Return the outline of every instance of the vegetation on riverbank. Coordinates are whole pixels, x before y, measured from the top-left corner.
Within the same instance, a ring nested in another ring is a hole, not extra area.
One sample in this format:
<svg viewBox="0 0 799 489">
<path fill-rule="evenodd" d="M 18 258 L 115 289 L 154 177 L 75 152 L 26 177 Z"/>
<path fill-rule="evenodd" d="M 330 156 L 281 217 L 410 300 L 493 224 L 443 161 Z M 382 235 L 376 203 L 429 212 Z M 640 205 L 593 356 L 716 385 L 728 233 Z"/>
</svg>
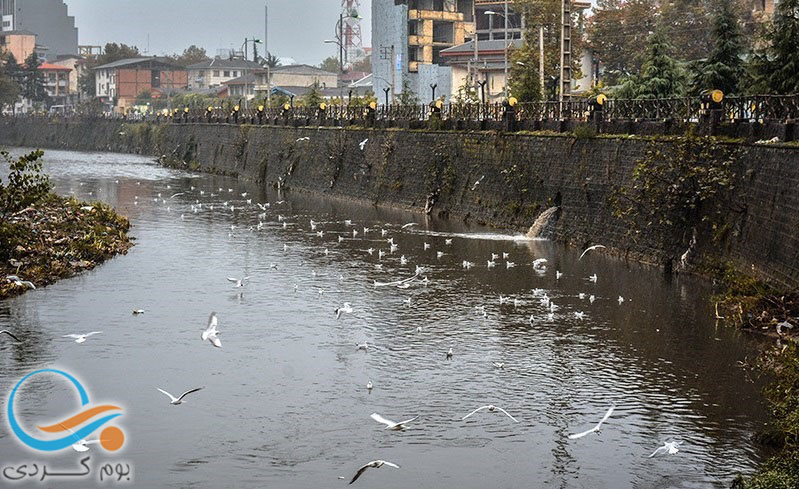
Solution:
<svg viewBox="0 0 799 489">
<path fill-rule="evenodd" d="M 772 416 L 772 424 L 769 430 L 759 436 L 760 441 L 778 452 L 768 459 L 754 476 L 748 479 L 739 478 L 733 486 L 738 489 L 794 489 L 799 487 L 799 344 L 796 340 L 799 336 L 799 293 L 781 291 L 755 278 L 741 274 L 729 263 L 718 263 L 708 267 L 706 271 L 712 276 L 720 293 L 714 296 L 716 316 L 726 322 L 751 331 L 777 337 L 776 344 L 762 352 L 755 367 L 772 376 L 773 380 L 764 391 Z"/>
<path fill-rule="evenodd" d="M 24 293 L 31 287 L 5 278 L 16 275 L 22 281 L 29 281 L 37 287 L 50 284 L 59 279 L 70 277 L 89 269 L 120 253 L 126 253 L 132 244 L 127 234 L 130 224 L 127 218 L 119 215 L 109 206 L 100 202 L 88 203 L 54 194 L 48 178 L 41 170 L 42 151 L 35 151 L 13 160 L 6 152 L 1 154 L 11 168 L 6 182 L 0 182 L 0 275 L 0 299 Z"/>
</svg>

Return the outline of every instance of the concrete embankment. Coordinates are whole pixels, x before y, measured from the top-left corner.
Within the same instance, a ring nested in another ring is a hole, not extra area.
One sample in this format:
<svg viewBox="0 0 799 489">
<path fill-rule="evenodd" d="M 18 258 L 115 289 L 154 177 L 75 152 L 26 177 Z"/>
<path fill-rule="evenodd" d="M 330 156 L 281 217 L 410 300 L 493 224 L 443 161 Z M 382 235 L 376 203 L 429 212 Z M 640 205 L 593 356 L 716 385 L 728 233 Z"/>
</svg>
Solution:
<svg viewBox="0 0 799 489">
<path fill-rule="evenodd" d="M 734 204 L 722 223 L 695 222 L 699 232 L 693 246 L 691 233 L 665 225 L 670 219 L 649 222 L 634 231 L 618 211 L 618 191 L 642 185 L 633 177 L 636 166 L 656 152 L 667 154 L 678 150 L 679 140 L 666 138 L 597 137 L 577 138 L 569 135 L 481 132 L 444 132 L 389 129 L 275 127 L 215 124 L 161 125 L 106 120 L 59 122 L 32 119 L 0 120 L 0 144 L 64 149 L 127 152 L 161 157 L 165 164 L 195 170 L 232 175 L 269 185 L 359 200 L 379 205 L 397 206 L 441 216 L 525 231 L 543 211 L 558 205 L 557 220 L 551 227 L 552 237 L 578 246 L 600 243 L 612 248 L 614 253 L 672 269 L 697 256 L 730 262 L 738 269 L 784 287 L 797 288 L 799 278 L 799 147 L 719 143 L 724 147 L 736 148 L 735 185 L 725 186 L 726 200 Z"/>
</svg>

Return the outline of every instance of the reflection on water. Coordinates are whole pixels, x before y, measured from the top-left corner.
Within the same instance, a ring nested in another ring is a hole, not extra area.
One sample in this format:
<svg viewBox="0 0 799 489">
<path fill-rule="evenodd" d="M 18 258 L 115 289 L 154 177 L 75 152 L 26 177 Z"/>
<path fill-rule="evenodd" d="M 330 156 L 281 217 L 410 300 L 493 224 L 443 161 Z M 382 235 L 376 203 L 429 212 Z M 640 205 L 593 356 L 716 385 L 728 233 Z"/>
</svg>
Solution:
<svg viewBox="0 0 799 489">
<path fill-rule="evenodd" d="M 296 193 L 277 195 L 228 178 L 193 175 L 161 168 L 144 158 L 127 155 L 48 151 L 46 165 L 60 193 L 108 201 L 132 219 L 137 244 L 130 253 L 83 275 L 0 303 L 0 325 L 26 337 L 25 343 L 0 342 L 0 390 L 4 393 L 25 373 L 44 366 L 60 366 L 80 376 L 97 401 L 113 401 L 126 406 L 121 422 L 128 438 L 123 456 L 133 462 L 137 487 L 328 487 L 345 484 L 362 463 L 378 458 L 398 463 L 402 469 L 369 470 L 357 484 L 383 488 L 426 487 L 688 488 L 726 485 L 735 473 L 751 471 L 761 456 L 750 440 L 765 420 L 757 385 L 735 363 L 756 352 L 751 339 L 712 324 L 701 284 L 685 279 L 665 280 L 657 271 L 591 253 L 585 256 L 553 244 L 421 216 Z M 66 388 L 43 381 L 26 389 L 17 409 L 39 420 L 57 418 L 78 405 Z M 223 349 L 215 349 L 199 338 L 210 311 L 218 312 Z M 387 431 L 368 417 L 373 411 L 395 420 L 421 415 L 406 432 Z M 4 424 L 0 428 L 0 461 L 25 457 Z M 612 404 L 617 408 L 600 433 L 571 441 L 566 436 L 592 427 Z M 175 393 L 200 385 L 207 388 L 172 407 L 156 387 Z M 428 281 L 414 280 L 408 288 L 373 286 L 412 276 L 417 265 L 426 267 Z M 517 425 L 500 413 L 483 412 L 461 422 L 462 416 L 485 404 L 496 404 L 521 421 Z M 654 449 L 673 439 L 684 442 L 678 455 L 647 458 Z M 62 334 L 104 331 L 79 345 Z M 233 289 L 225 277 L 251 276 L 245 289 Z M 354 311 L 336 320 L 334 309 L 350 302 Z M 551 320 L 542 296 L 546 295 L 557 307 Z M 78 460 L 76 453 L 61 453 L 54 460 Z M 533 270 L 532 261 L 545 257 L 545 269 Z M 486 268 L 493 253 L 500 255 L 495 268 Z M 366 352 L 355 349 L 363 341 L 375 346 Z M 95 447 L 95 457 L 114 459 Z M 462 267 L 464 259 L 476 263 L 469 271 Z M 399 248 L 390 253 L 390 238 Z"/>
</svg>

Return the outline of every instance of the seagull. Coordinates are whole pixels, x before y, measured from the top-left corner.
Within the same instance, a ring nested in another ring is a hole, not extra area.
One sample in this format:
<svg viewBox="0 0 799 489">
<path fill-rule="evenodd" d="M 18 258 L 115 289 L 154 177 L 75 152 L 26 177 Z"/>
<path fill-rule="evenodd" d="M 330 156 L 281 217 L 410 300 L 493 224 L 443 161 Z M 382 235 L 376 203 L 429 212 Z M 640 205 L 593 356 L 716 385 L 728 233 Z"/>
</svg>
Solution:
<svg viewBox="0 0 799 489">
<path fill-rule="evenodd" d="M 184 403 L 183 398 L 189 394 L 196 392 L 204 388 L 205 387 L 197 387 L 199 388 L 194 388 L 184 392 L 177 399 L 171 394 L 159 388 L 156 389 L 170 398 L 172 405 L 178 405 Z"/>
<path fill-rule="evenodd" d="M 577 439 L 585 436 L 591 433 L 595 432 L 599 433 L 601 425 L 610 418 L 616 406 L 611 406 L 603 417 L 596 426 L 586 431 L 577 434 L 573 434 L 568 436 L 569 439 Z"/>
<path fill-rule="evenodd" d="M 589 275 L 588 280 L 591 282 L 596 283 L 597 281 L 597 276 L 598 275 L 594 274 L 590 276 Z"/>
<path fill-rule="evenodd" d="M 619 296 L 618 299 L 618 303 L 621 304 L 623 303 L 625 299 L 621 296 Z"/>
<path fill-rule="evenodd" d="M 501 408 L 497 407 L 493 405 L 488 405 L 477 408 L 473 411 L 462 418 L 463 421 L 476 413 L 486 409 L 490 412 L 497 410 L 503 413 L 516 423 L 520 422 L 508 413 L 508 412 Z"/>
<path fill-rule="evenodd" d="M 400 467 L 396 464 L 386 461 L 380 460 L 376 460 L 368 463 L 359 468 L 355 475 L 349 484 L 353 484 L 368 468 L 379 468 L 384 466 L 388 466 L 399 469 Z"/>
<path fill-rule="evenodd" d="M 296 139 L 296 142 L 307 141 L 311 140 L 310 139 L 310 137 L 306 137 L 308 136 L 304 137 L 301 137 Z"/>
<path fill-rule="evenodd" d="M 578 260 L 578 261 L 582 259 L 584 255 L 590 251 L 591 251 L 602 248 L 607 248 L 603 245 L 593 245 L 593 246 L 586 248 L 581 255 Z"/>
<path fill-rule="evenodd" d="M 429 249 L 431 245 L 430 244 L 425 242 L 423 245 L 424 250 L 428 250 Z"/>
<path fill-rule="evenodd" d="M 367 342 L 362 343 L 364 344 L 356 344 L 357 351 L 358 350 L 368 351 L 369 346 Z"/>
<path fill-rule="evenodd" d="M 453 349 L 450 347 L 446 354 L 446 359 L 452 359 L 453 355 Z"/>
<path fill-rule="evenodd" d="M 418 419 L 421 416 L 416 416 L 407 420 L 397 422 L 387 419 L 376 413 L 369 415 L 373 420 L 386 425 L 386 429 L 390 430 L 401 431 L 407 428 L 406 424 L 407 424 Z"/>
<path fill-rule="evenodd" d="M 559 271 L 556 271 L 556 280 L 558 280 L 562 277 L 563 273 Z"/>
<path fill-rule="evenodd" d="M 212 312 L 209 317 L 208 324 L 206 328 L 201 335 L 201 339 L 204 341 L 209 341 L 214 347 L 221 348 L 221 341 L 218 336 L 220 334 L 217 330 L 218 320 L 215 312 Z"/>
<path fill-rule="evenodd" d="M 226 279 L 230 282 L 235 283 L 234 288 L 238 288 L 243 287 L 247 284 L 245 282 L 250 278 L 249 276 L 245 276 L 240 279 L 229 277 Z"/>
<path fill-rule="evenodd" d="M 679 446 L 683 443 L 678 441 L 673 442 L 665 442 L 663 446 L 656 449 L 648 458 L 651 458 L 662 453 L 675 454 L 679 451 Z"/>
<path fill-rule="evenodd" d="M 589 302 L 592 303 L 595 301 L 595 297 L 593 294 L 589 296 Z"/>
<path fill-rule="evenodd" d="M 546 262 L 547 264 L 547 259 L 543 258 L 538 258 L 540 259 L 536 259 L 533 263 L 533 267 L 537 269 L 543 268 L 543 266 Z"/>
<path fill-rule="evenodd" d="M 483 180 L 485 177 L 485 175 L 483 175 L 472 185 L 471 190 L 474 191 L 477 187 Z"/>
<path fill-rule="evenodd" d="M 185 194 L 184 192 L 178 192 L 180 193 L 176 193 L 170 196 L 170 199 L 174 199 L 176 197 L 181 196 Z"/>
<path fill-rule="evenodd" d="M 445 245 L 452 245 L 453 239 L 449 238 L 451 239 L 445 239 Z"/>
<path fill-rule="evenodd" d="M 367 390 L 370 392 L 372 391 L 373 387 L 373 383 L 370 381 L 368 381 L 366 385 Z"/>
<path fill-rule="evenodd" d="M 445 253 L 441 251 L 437 251 L 436 255 L 439 259 L 443 257 L 445 254 Z"/>
<path fill-rule="evenodd" d="M 140 315 L 145 313 L 145 310 L 141 309 L 134 309 L 132 312 L 133 315 Z"/>
<path fill-rule="evenodd" d="M 84 343 L 87 339 L 88 337 L 93 335 L 103 333 L 100 331 L 94 331 L 89 333 L 83 334 L 71 334 L 65 335 L 62 337 L 74 338 L 76 343 Z"/>
<path fill-rule="evenodd" d="M 509 258 L 509 253 L 505 252 L 502 253 L 502 258 L 506 260 Z"/>
<path fill-rule="evenodd" d="M 474 263 L 466 260 L 464 260 L 462 264 L 462 267 L 467 270 L 473 267 L 474 265 Z"/>
<path fill-rule="evenodd" d="M 15 340 L 17 342 L 21 342 L 21 340 L 12 333 L 10 331 L 3 329 L 5 330 L 0 330 L 0 334 L 5 334 L 9 336 Z"/>
<path fill-rule="evenodd" d="M 354 312 L 349 302 L 344 302 L 342 306 L 338 308 L 335 309 L 336 319 L 340 318 L 341 314 L 346 313 L 350 313 Z"/>
<path fill-rule="evenodd" d="M 16 275 L 8 275 L 5 279 L 9 282 L 13 282 L 15 285 L 27 287 L 31 289 L 36 289 L 35 285 L 31 282 L 26 280 L 22 280 Z"/>
<path fill-rule="evenodd" d="M 487 263 L 487 268 L 492 268 L 496 266 L 496 262 L 492 260 L 488 260 Z"/>
<path fill-rule="evenodd" d="M 505 364 L 502 362 L 492 362 L 492 364 L 496 367 L 500 369 L 504 369 L 505 368 Z M 532 320 L 532 315 L 531 318 Z"/>
<path fill-rule="evenodd" d="M 584 319 L 584 312 L 581 311 L 577 312 L 578 311 L 574 312 L 575 318 L 580 320 Z"/>
<path fill-rule="evenodd" d="M 506 269 L 508 269 L 516 266 L 516 264 L 517 263 L 508 261 L 504 264 L 506 264 Z"/>
<path fill-rule="evenodd" d="M 368 141 L 368 138 L 365 139 L 359 143 L 360 150 L 363 151 Z"/>
<path fill-rule="evenodd" d="M 414 226 L 418 226 L 418 223 L 412 222 L 410 223 L 408 223 L 401 226 L 401 229 L 406 229 L 410 228 Z"/>
</svg>

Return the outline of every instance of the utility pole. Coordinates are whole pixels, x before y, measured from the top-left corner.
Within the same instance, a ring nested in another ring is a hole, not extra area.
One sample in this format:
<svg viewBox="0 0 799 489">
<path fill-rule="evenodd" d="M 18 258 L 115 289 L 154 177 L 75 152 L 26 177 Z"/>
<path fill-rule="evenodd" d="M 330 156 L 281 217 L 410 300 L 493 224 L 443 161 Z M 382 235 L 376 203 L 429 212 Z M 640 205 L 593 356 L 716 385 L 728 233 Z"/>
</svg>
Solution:
<svg viewBox="0 0 799 489">
<path fill-rule="evenodd" d="M 504 53 L 505 58 L 504 63 L 504 94 L 506 101 L 509 97 L 508 86 L 509 77 L 508 72 L 508 50 L 509 46 L 508 35 L 508 0 L 505 0 L 504 5 L 504 48 L 505 46 Z"/>
<path fill-rule="evenodd" d="M 479 70 L 478 69 L 478 64 L 479 57 L 478 46 L 477 19 L 476 2 L 472 1 L 473 11 L 474 33 L 473 35 L 474 53 L 474 58 L 475 68 L 473 82 L 477 84 Z"/>
<path fill-rule="evenodd" d="M 541 91 L 541 95 L 545 98 L 545 84 L 544 65 L 545 67 L 544 58 L 545 54 L 544 45 L 544 29 L 543 25 L 539 27 L 539 70 Z"/>
<path fill-rule="evenodd" d="M 267 62 L 266 64 L 267 100 L 267 106 L 271 107 L 271 68 L 269 64 L 271 59 L 268 48 L 268 6 L 265 2 L 264 10 L 265 14 L 264 19 L 265 24 L 264 43 L 265 58 Z"/>
<path fill-rule="evenodd" d="M 395 76 L 396 78 L 395 70 L 396 66 L 395 53 L 395 48 L 393 44 L 391 47 L 391 100 L 393 104 L 395 93 Z"/>
<path fill-rule="evenodd" d="M 571 80 L 572 76 L 571 69 L 571 0 L 561 0 L 562 4 L 561 46 L 560 67 L 560 81 L 561 85 L 560 96 L 561 103 L 570 96 L 571 88 Z"/>
</svg>

